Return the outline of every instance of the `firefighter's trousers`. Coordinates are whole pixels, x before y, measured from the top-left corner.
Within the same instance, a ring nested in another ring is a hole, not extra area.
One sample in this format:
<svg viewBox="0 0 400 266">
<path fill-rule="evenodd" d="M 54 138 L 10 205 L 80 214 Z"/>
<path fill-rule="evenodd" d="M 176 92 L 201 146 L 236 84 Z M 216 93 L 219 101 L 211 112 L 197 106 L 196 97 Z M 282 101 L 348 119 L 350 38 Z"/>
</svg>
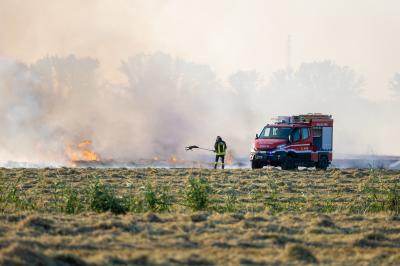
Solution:
<svg viewBox="0 0 400 266">
<path fill-rule="evenodd" d="M 214 169 L 218 168 L 217 167 L 217 163 L 218 165 L 219 158 L 221 158 L 222 165 L 222 169 L 224 169 L 224 159 L 225 155 L 216 155 Z"/>
</svg>

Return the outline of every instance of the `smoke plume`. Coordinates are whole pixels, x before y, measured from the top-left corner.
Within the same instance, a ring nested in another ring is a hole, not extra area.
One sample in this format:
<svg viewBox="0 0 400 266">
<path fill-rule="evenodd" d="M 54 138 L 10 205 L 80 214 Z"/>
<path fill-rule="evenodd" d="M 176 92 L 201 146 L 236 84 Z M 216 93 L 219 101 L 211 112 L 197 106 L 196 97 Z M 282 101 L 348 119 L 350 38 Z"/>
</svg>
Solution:
<svg viewBox="0 0 400 266">
<path fill-rule="evenodd" d="M 194 144 L 211 149 L 217 135 L 222 136 L 236 157 L 246 159 L 255 135 L 273 116 L 315 112 L 332 114 L 335 120 L 334 133 L 335 154 L 376 154 L 399 155 L 400 146 L 397 137 L 400 127 L 397 121 L 400 113 L 399 61 L 393 52 L 399 47 L 400 38 L 393 34 L 400 21 L 397 12 L 400 3 L 388 0 L 378 4 L 360 0 L 350 1 L 310 1 L 299 1 L 295 5 L 290 1 L 208 1 L 128 1 L 124 0 L 108 1 L 26 1 L 2 0 L 0 7 L 0 162 L 11 161 L 68 165 L 82 143 L 90 143 L 84 147 L 97 154 L 101 160 L 124 161 L 154 158 L 194 160 L 212 154 L 184 152 L 184 146 Z M 293 36 L 288 44 L 288 35 Z"/>
<path fill-rule="evenodd" d="M 350 153 L 355 150 L 362 150 L 371 143 L 371 147 L 378 147 L 383 141 L 371 142 L 381 131 L 370 131 L 372 121 L 379 127 L 390 127 L 380 120 L 388 110 L 363 99 L 358 95 L 363 85 L 363 79 L 348 67 L 339 66 L 330 61 L 304 63 L 297 69 L 283 69 L 278 71 L 266 82 L 256 71 L 240 71 L 231 75 L 228 82 L 221 82 L 209 66 L 194 63 L 159 52 L 152 54 L 141 54 L 127 58 L 121 65 L 120 71 L 126 77 L 127 83 L 111 83 L 98 74 L 99 61 L 89 58 L 79 58 L 72 55 L 65 57 L 49 56 L 41 59 L 29 66 L 6 58 L 0 60 L 1 124 L 2 130 L 0 134 L 1 162 L 6 160 L 67 164 L 70 159 L 66 153 L 68 147 L 78 145 L 81 141 L 89 140 L 101 159 L 123 161 L 157 157 L 167 159 L 173 157 L 192 159 L 197 157 L 184 152 L 184 146 L 193 143 L 211 148 L 216 135 L 221 135 L 226 139 L 231 150 L 241 158 L 247 155 L 254 134 L 274 115 L 319 111 L 333 114 L 336 120 L 335 131 L 335 147 L 339 152 Z M 366 118 L 366 112 L 375 111 Z"/>
</svg>

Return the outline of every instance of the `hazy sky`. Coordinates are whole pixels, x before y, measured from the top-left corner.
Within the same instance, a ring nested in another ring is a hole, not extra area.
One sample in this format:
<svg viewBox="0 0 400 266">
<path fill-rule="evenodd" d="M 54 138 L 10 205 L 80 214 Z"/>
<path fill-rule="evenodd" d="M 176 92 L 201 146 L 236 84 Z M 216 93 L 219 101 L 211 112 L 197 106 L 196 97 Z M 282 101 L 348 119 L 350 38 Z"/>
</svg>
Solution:
<svg viewBox="0 0 400 266">
<path fill-rule="evenodd" d="M 30 63 L 46 55 L 65 55 L 73 53 L 79 56 L 91 56 L 99 59 L 103 73 L 110 79 L 119 80 L 118 69 L 121 61 L 132 55 L 144 52 L 162 51 L 198 63 L 209 64 L 222 78 L 239 69 L 254 69 L 268 77 L 271 73 L 287 64 L 287 44 L 288 34 L 292 39 L 292 63 L 294 67 L 302 62 L 330 59 L 341 65 L 348 65 L 366 78 L 365 95 L 371 99 L 378 100 L 388 96 L 388 81 L 396 71 L 400 71 L 400 15 L 400 1 L 392 0 L 285 0 L 268 1 L 254 0 L 204 0 L 200 1 L 182 0 L 137 1 L 131 0 L 86 1 L 72 0 L 0 0 L 0 55 Z"/>
</svg>

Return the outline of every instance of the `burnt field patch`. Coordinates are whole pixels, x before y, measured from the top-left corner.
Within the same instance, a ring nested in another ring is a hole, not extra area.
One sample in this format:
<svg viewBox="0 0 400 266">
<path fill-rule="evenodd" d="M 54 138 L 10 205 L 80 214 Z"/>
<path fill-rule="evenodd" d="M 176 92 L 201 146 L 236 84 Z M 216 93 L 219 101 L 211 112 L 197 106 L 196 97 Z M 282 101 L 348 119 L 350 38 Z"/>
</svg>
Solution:
<svg viewBox="0 0 400 266">
<path fill-rule="evenodd" d="M 270 169 L 214 171 L 205 169 L 48 169 L 0 169 L 0 250 L 1 264 L 14 265 L 239 265 L 282 265 L 324 264 L 329 265 L 351 263 L 360 265 L 373 264 L 395 265 L 400 263 L 399 249 L 400 235 L 399 200 L 398 186 L 400 179 L 400 172 L 381 170 L 357 170 L 299 171 L 289 172 Z"/>
</svg>

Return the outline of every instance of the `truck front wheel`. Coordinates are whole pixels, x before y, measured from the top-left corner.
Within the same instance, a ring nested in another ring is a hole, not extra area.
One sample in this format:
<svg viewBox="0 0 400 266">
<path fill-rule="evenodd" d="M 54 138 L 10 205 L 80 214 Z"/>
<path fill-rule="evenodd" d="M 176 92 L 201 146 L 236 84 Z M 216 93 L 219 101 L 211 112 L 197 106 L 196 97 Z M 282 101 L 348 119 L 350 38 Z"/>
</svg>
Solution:
<svg viewBox="0 0 400 266">
<path fill-rule="evenodd" d="M 261 169 L 263 167 L 261 163 L 259 161 L 255 160 L 251 160 L 251 168 L 254 169 Z"/>
<path fill-rule="evenodd" d="M 291 156 L 287 156 L 283 162 L 282 162 L 281 166 L 282 170 L 292 170 L 296 168 L 295 162 L 293 157 Z"/>
<path fill-rule="evenodd" d="M 321 156 L 317 164 L 316 168 L 322 170 L 326 171 L 329 165 L 329 162 L 326 156 Z"/>
</svg>

